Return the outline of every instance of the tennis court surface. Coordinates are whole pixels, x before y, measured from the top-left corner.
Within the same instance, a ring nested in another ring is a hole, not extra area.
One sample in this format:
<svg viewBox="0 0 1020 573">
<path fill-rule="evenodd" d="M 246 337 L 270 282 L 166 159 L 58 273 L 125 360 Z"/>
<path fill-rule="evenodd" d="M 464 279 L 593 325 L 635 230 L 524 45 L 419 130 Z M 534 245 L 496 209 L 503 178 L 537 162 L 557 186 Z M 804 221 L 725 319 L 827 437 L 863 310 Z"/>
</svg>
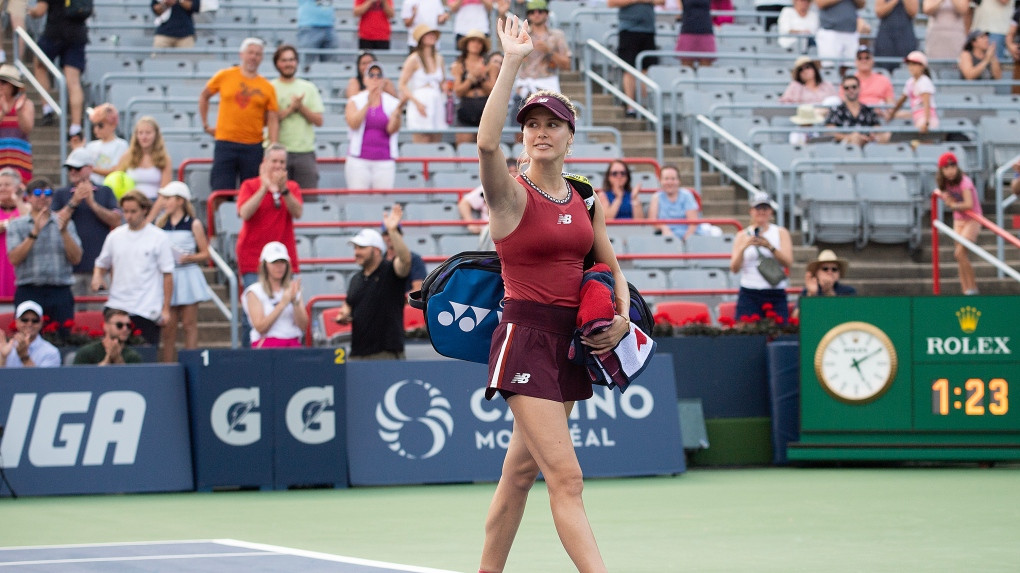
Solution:
<svg viewBox="0 0 1020 573">
<path fill-rule="evenodd" d="M 388 563 L 228 539 L 205 540 L 61 545 L 0 548 L 0 570 L 14 572 L 103 572 L 120 569 L 142 572 L 166 573 L 179 571 L 202 572 L 244 571 L 253 573 L 287 571 L 345 573 L 454 573 L 445 570 Z"/>
</svg>

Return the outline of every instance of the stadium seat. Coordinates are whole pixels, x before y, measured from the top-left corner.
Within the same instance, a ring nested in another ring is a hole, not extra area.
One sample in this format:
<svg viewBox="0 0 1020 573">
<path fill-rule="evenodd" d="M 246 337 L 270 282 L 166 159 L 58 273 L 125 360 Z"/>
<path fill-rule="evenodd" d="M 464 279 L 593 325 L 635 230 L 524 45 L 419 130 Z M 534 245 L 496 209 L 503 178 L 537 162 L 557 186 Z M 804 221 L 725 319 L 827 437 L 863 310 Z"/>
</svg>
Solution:
<svg viewBox="0 0 1020 573">
<path fill-rule="evenodd" d="M 871 241 L 882 243 L 898 243 L 907 242 L 911 249 L 917 248 L 921 241 L 921 223 L 922 199 L 908 190 L 905 178 L 897 173 L 862 173 L 857 176 L 857 196 L 863 203 L 863 218 L 864 242 Z"/>
<path fill-rule="evenodd" d="M 89 310 L 85 311 L 77 311 L 74 316 L 73 320 L 76 328 L 87 328 L 90 332 L 95 331 L 104 331 L 104 322 L 103 312 L 98 310 Z"/>
<path fill-rule="evenodd" d="M 425 327 L 425 318 L 422 310 L 414 308 L 409 305 L 405 305 L 403 313 L 403 322 L 405 331 L 410 331 L 416 329 Z"/>
<path fill-rule="evenodd" d="M 340 311 L 340 307 L 323 309 L 320 315 L 319 326 L 320 334 L 324 342 L 328 344 L 335 344 L 343 339 L 349 339 L 352 328 L 352 324 L 338 324 L 335 320 Z"/>
<path fill-rule="evenodd" d="M 681 326 L 690 322 L 698 322 L 702 321 L 707 322 L 711 320 L 709 308 L 705 303 L 698 302 L 678 301 L 664 301 L 655 305 L 653 316 L 664 315 L 669 324 L 676 326 Z"/>
<path fill-rule="evenodd" d="M 847 243 L 854 242 L 860 245 L 867 241 L 863 231 L 863 221 L 862 206 L 856 195 L 852 177 L 846 173 L 805 173 L 801 177 L 800 203 L 807 226 L 805 244 L 812 245 L 817 241 L 836 243 Z"/>
</svg>

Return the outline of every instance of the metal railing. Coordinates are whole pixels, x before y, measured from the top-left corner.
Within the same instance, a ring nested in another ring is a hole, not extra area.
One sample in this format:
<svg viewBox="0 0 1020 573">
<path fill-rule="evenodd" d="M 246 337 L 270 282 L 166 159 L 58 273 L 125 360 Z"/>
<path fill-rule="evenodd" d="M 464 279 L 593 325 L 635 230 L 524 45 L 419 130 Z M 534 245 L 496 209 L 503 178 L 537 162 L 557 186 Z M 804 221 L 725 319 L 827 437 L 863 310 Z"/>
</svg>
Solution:
<svg viewBox="0 0 1020 573">
<path fill-rule="evenodd" d="M 1012 169 L 1015 164 L 1020 161 L 1020 154 L 1018 154 L 1004 164 L 998 167 L 994 172 L 995 190 L 995 208 L 996 224 L 1000 227 L 1004 227 L 1005 218 L 1004 209 L 1017 200 L 1017 196 L 1012 194 L 1008 197 L 1004 199 L 1003 183 L 1006 172 Z M 996 238 L 997 251 L 997 255 L 1000 261 L 1004 258 L 1004 238 L 1000 235 Z M 998 277 L 1001 278 L 1003 273 L 999 270 Z M 1019 173 L 1016 177 L 1020 177 Z"/>
<path fill-rule="evenodd" d="M 238 282 L 237 277 L 225 260 L 219 254 L 212 245 L 209 245 L 210 260 L 215 264 L 219 271 L 223 273 L 227 280 L 228 284 L 228 288 L 229 308 L 214 292 L 210 291 L 213 296 L 213 302 L 230 322 L 231 340 L 231 348 L 235 349 L 240 347 L 238 330 L 239 326 L 238 299 L 239 301 Z"/>
<path fill-rule="evenodd" d="M 19 41 L 12 42 L 14 63 L 23 76 L 36 90 L 45 103 L 52 107 L 59 120 L 59 150 L 61 161 L 67 156 L 68 99 L 67 81 L 63 74 L 45 54 L 23 27 L 19 27 L 13 32 L 33 54 L 37 61 L 41 63 L 53 77 L 57 87 L 59 103 L 54 100 L 38 81 L 31 70 L 22 62 L 19 51 Z M 61 186 L 66 186 L 68 183 L 66 170 L 61 169 Z"/>
<path fill-rule="evenodd" d="M 663 112 L 661 88 L 638 70 L 625 62 L 605 47 L 593 40 L 588 40 L 584 46 L 583 57 L 583 73 L 585 80 L 585 91 L 586 101 L 591 105 L 593 94 L 592 84 L 596 83 L 613 95 L 632 107 L 643 117 L 651 123 L 655 134 L 656 154 L 656 160 L 661 164 L 663 160 Z M 597 56 L 601 56 L 624 72 L 632 75 L 635 79 L 635 86 L 639 83 L 647 87 L 652 105 L 652 109 L 648 109 L 627 95 L 610 80 L 594 72 L 594 61 Z"/>
<path fill-rule="evenodd" d="M 1001 254 L 998 259 L 983 248 L 959 234 L 940 220 L 941 212 L 938 194 L 932 194 L 931 201 L 932 251 L 933 283 L 933 294 L 941 294 L 939 239 L 939 232 L 944 233 L 968 250 L 992 265 L 999 271 L 1020 282 L 1020 273 L 1001 260 Z M 970 209 L 962 213 L 976 220 L 985 228 L 990 230 L 998 236 L 999 240 L 1006 240 L 1020 249 L 1020 240 L 986 218 Z"/>
</svg>

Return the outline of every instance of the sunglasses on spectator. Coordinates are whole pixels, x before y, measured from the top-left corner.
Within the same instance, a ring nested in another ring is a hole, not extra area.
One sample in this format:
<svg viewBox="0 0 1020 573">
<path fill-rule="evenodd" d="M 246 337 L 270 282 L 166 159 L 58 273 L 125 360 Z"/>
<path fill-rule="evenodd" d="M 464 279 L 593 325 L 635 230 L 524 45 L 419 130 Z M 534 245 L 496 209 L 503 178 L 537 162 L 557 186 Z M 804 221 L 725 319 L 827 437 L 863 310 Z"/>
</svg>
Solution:
<svg viewBox="0 0 1020 573">
<path fill-rule="evenodd" d="M 855 90 L 859 89 L 859 85 L 855 84 L 848 84 L 842 86 L 844 90 Z"/>
<path fill-rule="evenodd" d="M 23 323 L 30 324 L 37 324 L 41 322 L 41 318 L 31 318 L 21 317 L 23 318 L 19 318 L 19 321 Z"/>
<path fill-rule="evenodd" d="M 122 329 L 127 328 L 131 326 L 131 322 L 112 322 L 111 325 L 118 329 Z"/>
<path fill-rule="evenodd" d="M 368 78 L 380 79 L 384 77 L 382 73 L 378 72 L 372 72 L 368 73 Z"/>
<path fill-rule="evenodd" d="M 527 10 L 526 14 L 539 13 L 546 13 L 549 11 L 547 10 L 537 9 L 533 9 L 531 10 Z"/>
<path fill-rule="evenodd" d="M 822 266 L 818 268 L 824 272 L 839 272 L 840 268 L 837 266 Z"/>
<path fill-rule="evenodd" d="M 31 193 L 36 197 L 43 196 L 49 197 L 53 195 L 53 191 L 50 187 L 45 189 L 33 189 Z"/>
<path fill-rule="evenodd" d="M 627 172 L 622 170 L 613 170 L 615 171 L 610 171 L 609 174 L 611 176 L 623 176 L 627 175 Z"/>
</svg>

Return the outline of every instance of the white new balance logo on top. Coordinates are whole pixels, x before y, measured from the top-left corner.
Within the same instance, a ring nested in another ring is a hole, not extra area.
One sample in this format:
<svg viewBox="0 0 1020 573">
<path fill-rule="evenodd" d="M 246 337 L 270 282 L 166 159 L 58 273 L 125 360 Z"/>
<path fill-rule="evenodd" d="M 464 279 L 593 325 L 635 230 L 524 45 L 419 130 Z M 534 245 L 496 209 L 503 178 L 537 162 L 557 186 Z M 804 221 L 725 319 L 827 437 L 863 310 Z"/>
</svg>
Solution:
<svg viewBox="0 0 1020 573">
<path fill-rule="evenodd" d="M 557 224 L 572 224 L 572 216 L 569 214 L 564 214 L 560 213 L 558 217 Z"/>
<path fill-rule="evenodd" d="M 511 384 L 525 384 L 529 382 L 530 377 L 530 373 L 515 373 L 515 374 L 511 381 Z"/>
</svg>

